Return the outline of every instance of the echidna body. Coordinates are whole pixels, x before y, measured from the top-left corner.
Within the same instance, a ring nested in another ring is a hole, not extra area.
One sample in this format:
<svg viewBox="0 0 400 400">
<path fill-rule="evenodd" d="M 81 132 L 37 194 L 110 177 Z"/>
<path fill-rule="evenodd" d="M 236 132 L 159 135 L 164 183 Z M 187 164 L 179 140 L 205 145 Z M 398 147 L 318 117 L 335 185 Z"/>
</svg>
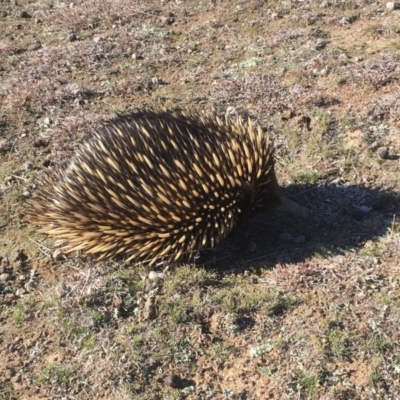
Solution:
<svg viewBox="0 0 400 400">
<path fill-rule="evenodd" d="M 94 254 L 104 259 L 122 254 L 128 259 L 151 263 L 158 260 L 177 261 L 203 248 L 215 246 L 240 221 L 259 211 L 271 209 L 280 209 L 307 216 L 306 209 L 284 198 L 275 176 L 274 168 L 273 147 L 268 136 L 261 129 L 239 119 L 235 122 L 223 121 L 217 117 L 188 112 L 158 112 L 145 110 L 118 119 L 98 131 L 77 154 L 64 169 L 60 170 L 53 176 L 46 176 L 39 185 L 31 214 L 34 221 L 42 226 L 41 231 L 54 236 L 57 244 L 67 251 L 82 251 L 87 254 Z"/>
</svg>

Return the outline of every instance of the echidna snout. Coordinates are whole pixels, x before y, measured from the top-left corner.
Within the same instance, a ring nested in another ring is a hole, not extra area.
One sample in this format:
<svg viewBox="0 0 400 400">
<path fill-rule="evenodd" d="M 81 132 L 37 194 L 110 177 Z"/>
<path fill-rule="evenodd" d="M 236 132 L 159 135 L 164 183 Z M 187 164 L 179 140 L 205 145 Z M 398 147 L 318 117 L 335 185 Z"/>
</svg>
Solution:
<svg viewBox="0 0 400 400">
<path fill-rule="evenodd" d="M 54 236 L 58 245 L 68 252 L 79 250 L 105 259 L 123 254 L 126 259 L 153 263 L 159 260 L 176 261 L 188 258 L 200 249 L 213 247 L 232 230 L 236 224 L 257 212 L 269 209 L 279 209 L 303 216 L 308 216 L 308 210 L 283 197 L 274 173 L 274 151 L 268 135 L 249 121 L 222 121 L 218 117 L 179 111 L 154 111 L 144 110 L 118 119 L 98 131 L 76 155 L 65 168 L 43 178 L 32 204 L 31 219 L 41 226 L 41 231 Z"/>
<path fill-rule="evenodd" d="M 299 216 L 305 218 L 307 218 L 311 216 L 311 214 L 310 210 L 305 207 L 302 206 L 289 199 L 284 197 L 283 199 L 282 197 L 281 203 L 276 207 L 276 211 L 280 211 L 288 213 Z"/>
</svg>

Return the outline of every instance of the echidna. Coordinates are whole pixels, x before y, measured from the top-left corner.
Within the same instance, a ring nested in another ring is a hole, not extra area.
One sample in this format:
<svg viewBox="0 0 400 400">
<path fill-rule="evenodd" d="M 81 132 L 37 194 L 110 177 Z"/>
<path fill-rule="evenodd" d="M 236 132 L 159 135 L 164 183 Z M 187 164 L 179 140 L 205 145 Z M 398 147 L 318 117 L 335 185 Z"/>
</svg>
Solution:
<svg viewBox="0 0 400 400">
<path fill-rule="evenodd" d="M 31 218 L 42 226 L 41 231 L 55 236 L 56 244 L 68 252 L 80 250 L 87 254 L 96 254 L 101 259 L 123 254 L 127 259 L 153 263 L 158 260 L 177 261 L 205 247 L 213 247 L 232 230 L 237 223 L 260 211 L 267 210 L 281 210 L 304 216 L 308 216 L 308 210 L 284 197 L 275 177 L 273 148 L 268 135 L 249 121 L 223 121 L 215 116 L 205 115 L 192 111 L 158 111 L 142 110 L 127 116 L 121 116 L 97 132 L 65 167 L 52 176 L 47 175 L 39 185 L 32 207 Z"/>
</svg>

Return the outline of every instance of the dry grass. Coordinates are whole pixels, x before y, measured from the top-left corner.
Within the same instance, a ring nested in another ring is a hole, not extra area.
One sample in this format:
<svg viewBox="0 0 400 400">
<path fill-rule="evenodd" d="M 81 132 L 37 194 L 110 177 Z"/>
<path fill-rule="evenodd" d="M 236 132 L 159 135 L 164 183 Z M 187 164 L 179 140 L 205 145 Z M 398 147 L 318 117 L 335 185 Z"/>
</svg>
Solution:
<svg viewBox="0 0 400 400">
<path fill-rule="evenodd" d="M 395 399 L 400 397 L 400 315 L 399 132 L 399 9 L 389 13 L 384 3 L 373 1 L 298 2 L 272 1 L 120 1 L 20 1 L 0 4 L 0 230 L 0 399 L 50 398 L 79 399 Z M 38 235 L 25 218 L 25 201 L 35 189 L 35 179 L 48 169 L 60 166 L 91 134 L 92 130 L 118 113 L 141 105 L 174 107 L 192 105 L 224 114 L 230 105 L 240 114 L 257 120 L 273 136 L 277 149 L 278 173 L 288 195 L 313 210 L 314 218 L 307 222 L 280 215 L 262 215 L 237 228 L 217 249 L 204 251 L 197 265 L 168 266 L 163 279 L 152 281 L 146 268 L 114 260 L 103 264 L 73 256 L 55 261 L 52 240 Z M 381 160 L 376 150 L 386 146 L 390 157 Z M 163 380 L 176 374 L 174 388 Z"/>
</svg>

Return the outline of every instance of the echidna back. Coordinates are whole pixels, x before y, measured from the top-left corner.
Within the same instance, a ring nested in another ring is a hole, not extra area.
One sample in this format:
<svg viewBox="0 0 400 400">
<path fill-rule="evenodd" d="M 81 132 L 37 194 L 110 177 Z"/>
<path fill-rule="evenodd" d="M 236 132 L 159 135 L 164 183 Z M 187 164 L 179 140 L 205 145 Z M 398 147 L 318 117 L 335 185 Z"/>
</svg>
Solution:
<svg viewBox="0 0 400 400">
<path fill-rule="evenodd" d="M 70 162 L 67 168 L 44 180 L 41 184 L 34 203 L 33 219 L 42 226 L 42 231 L 55 236 L 57 244 L 69 251 L 81 250 L 88 254 L 95 254 L 102 258 L 122 254 L 128 259 L 154 262 L 160 259 L 171 261 L 181 259 L 204 247 L 212 247 L 230 232 L 235 224 L 257 210 L 273 207 L 279 203 L 282 196 L 274 174 L 273 150 L 268 137 L 261 130 L 239 120 L 235 122 L 223 121 L 214 116 L 206 116 L 194 113 L 141 111 L 132 115 L 119 118 L 96 133 Z"/>
</svg>

